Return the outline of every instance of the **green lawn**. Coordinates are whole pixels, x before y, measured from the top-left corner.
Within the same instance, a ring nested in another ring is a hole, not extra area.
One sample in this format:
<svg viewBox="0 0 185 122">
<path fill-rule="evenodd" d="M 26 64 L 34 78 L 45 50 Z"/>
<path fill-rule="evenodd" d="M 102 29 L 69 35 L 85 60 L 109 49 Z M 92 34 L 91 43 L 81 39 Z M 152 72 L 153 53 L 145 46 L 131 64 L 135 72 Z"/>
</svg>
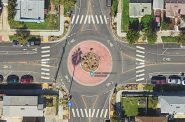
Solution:
<svg viewBox="0 0 185 122">
<path fill-rule="evenodd" d="M 178 38 L 177 40 L 178 37 L 167 36 L 163 36 L 161 37 L 163 42 L 178 42 Z"/>
<path fill-rule="evenodd" d="M 25 22 L 12 21 L 10 24 L 11 28 L 15 29 L 22 28 L 25 24 L 27 28 L 30 29 L 35 29 L 50 30 L 57 30 L 59 26 L 59 17 L 55 15 L 49 15 L 45 17 L 45 21 L 40 23 L 31 22 L 27 22 L 23 23 Z"/>
<path fill-rule="evenodd" d="M 10 41 L 17 40 L 18 40 L 17 36 L 15 35 L 9 35 L 9 37 Z M 33 35 L 35 36 L 31 35 L 30 35 L 28 39 L 29 40 L 33 38 L 40 38 L 40 36 L 38 35 Z"/>
<path fill-rule="evenodd" d="M 122 11 L 122 16 L 121 27 L 123 32 L 127 32 L 128 31 L 129 21 L 129 4 L 128 0 L 122 0 L 122 8 L 123 6 Z"/>
<path fill-rule="evenodd" d="M 122 103 L 124 107 L 125 115 L 128 116 L 134 116 L 138 115 L 138 98 L 132 98 L 134 97 L 130 98 L 124 98 L 122 102 Z"/>
</svg>

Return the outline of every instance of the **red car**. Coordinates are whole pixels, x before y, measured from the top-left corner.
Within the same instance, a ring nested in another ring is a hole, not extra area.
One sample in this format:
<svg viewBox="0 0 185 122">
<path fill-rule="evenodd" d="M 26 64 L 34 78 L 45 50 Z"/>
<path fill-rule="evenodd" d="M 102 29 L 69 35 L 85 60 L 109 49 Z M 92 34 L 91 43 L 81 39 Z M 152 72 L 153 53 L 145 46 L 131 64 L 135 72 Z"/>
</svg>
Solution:
<svg viewBox="0 0 185 122">
<path fill-rule="evenodd" d="M 29 75 L 23 75 L 21 78 L 20 82 L 23 84 L 29 84 L 33 82 L 34 80 L 33 76 Z"/>
</svg>

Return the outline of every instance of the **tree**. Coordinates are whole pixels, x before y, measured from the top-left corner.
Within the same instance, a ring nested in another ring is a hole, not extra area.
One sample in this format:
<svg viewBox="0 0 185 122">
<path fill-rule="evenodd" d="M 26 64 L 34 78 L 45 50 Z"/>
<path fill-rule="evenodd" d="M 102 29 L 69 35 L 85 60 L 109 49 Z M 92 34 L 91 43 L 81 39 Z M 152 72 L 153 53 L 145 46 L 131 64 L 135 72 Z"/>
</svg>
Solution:
<svg viewBox="0 0 185 122">
<path fill-rule="evenodd" d="M 27 41 L 30 35 L 30 32 L 26 26 L 25 24 L 24 27 L 20 29 L 16 30 L 16 35 L 18 40 L 20 44 L 24 45 L 27 44 Z"/>
<path fill-rule="evenodd" d="M 136 98 L 126 98 L 124 99 L 123 100 L 123 108 L 126 116 L 130 117 L 131 116 L 137 116 L 139 112 L 138 111 L 138 99 Z"/>
<path fill-rule="evenodd" d="M 140 21 L 141 27 L 141 29 L 144 31 L 149 30 L 151 28 L 153 21 L 154 17 L 153 19 L 153 16 L 149 15 L 145 15 L 145 16 L 141 18 L 141 23 Z"/>
<path fill-rule="evenodd" d="M 15 9 L 17 0 L 8 0 L 8 20 L 12 21 L 13 20 L 16 13 Z"/>
<path fill-rule="evenodd" d="M 131 29 L 139 31 L 140 27 L 139 20 L 134 18 L 135 19 L 131 18 L 130 17 L 129 24 L 129 29 Z"/>
<path fill-rule="evenodd" d="M 112 8 L 113 16 L 116 16 L 117 11 L 118 7 L 118 0 L 113 0 L 112 3 Z"/>
<path fill-rule="evenodd" d="M 181 32 L 178 38 L 178 42 L 182 44 L 183 45 L 185 45 L 185 32 L 181 31 Z"/>
<path fill-rule="evenodd" d="M 127 37 L 126 37 L 129 43 L 132 44 L 134 43 L 139 39 L 140 35 L 138 31 L 134 30 L 132 30 L 132 29 L 127 32 Z"/>
<path fill-rule="evenodd" d="M 155 31 L 150 29 L 151 30 L 147 30 L 146 34 L 147 40 L 149 44 L 154 44 L 155 43 L 157 39 L 157 35 Z"/>
</svg>

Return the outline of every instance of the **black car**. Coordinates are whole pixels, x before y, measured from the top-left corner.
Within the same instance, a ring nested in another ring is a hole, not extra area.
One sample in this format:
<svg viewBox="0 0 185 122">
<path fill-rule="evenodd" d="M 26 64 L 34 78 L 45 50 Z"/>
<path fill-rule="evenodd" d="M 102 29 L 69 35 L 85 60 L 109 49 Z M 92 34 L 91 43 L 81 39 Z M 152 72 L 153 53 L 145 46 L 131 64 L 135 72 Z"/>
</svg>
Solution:
<svg viewBox="0 0 185 122">
<path fill-rule="evenodd" d="M 19 41 L 18 40 L 14 40 L 12 41 L 13 45 L 14 46 L 18 46 L 19 45 Z"/>
<path fill-rule="evenodd" d="M 41 44 L 41 40 L 38 38 L 33 38 L 29 40 L 28 41 L 28 46 L 39 46 Z"/>
<path fill-rule="evenodd" d="M 0 82 L 3 82 L 4 78 L 3 75 L 0 75 Z"/>
<path fill-rule="evenodd" d="M 163 85 L 161 84 L 167 84 L 167 81 L 165 76 L 161 75 L 156 75 L 158 76 L 152 76 L 151 81 L 152 84 L 161 85 L 159 84 Z"/>
<path fill-rule="evenodd" d="M 15 75 L 9 75 L 7 78 L 7 83 L 14 84 L 15 83 L 19 83 L 19 76 Z"/>
</svg>

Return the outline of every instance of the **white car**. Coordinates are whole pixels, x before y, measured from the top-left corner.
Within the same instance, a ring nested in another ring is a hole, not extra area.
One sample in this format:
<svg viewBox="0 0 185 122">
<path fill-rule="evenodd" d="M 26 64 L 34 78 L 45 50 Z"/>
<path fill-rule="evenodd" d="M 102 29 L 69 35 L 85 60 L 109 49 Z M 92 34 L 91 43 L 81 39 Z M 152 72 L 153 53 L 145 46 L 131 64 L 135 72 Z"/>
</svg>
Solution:
<svg viewBox="0 0 185 122">
<path fill-rule="evenodd" d="M 181 77 L 180 77 L 177 75 L 173 75 L 169 76 L 168 80 L 168 84 L 181 84 Z"/>
<path fill-rule="evenodd" d="M 182 85 L 185 85 L 185 76 L 182 80 Z"/>
</svg>

